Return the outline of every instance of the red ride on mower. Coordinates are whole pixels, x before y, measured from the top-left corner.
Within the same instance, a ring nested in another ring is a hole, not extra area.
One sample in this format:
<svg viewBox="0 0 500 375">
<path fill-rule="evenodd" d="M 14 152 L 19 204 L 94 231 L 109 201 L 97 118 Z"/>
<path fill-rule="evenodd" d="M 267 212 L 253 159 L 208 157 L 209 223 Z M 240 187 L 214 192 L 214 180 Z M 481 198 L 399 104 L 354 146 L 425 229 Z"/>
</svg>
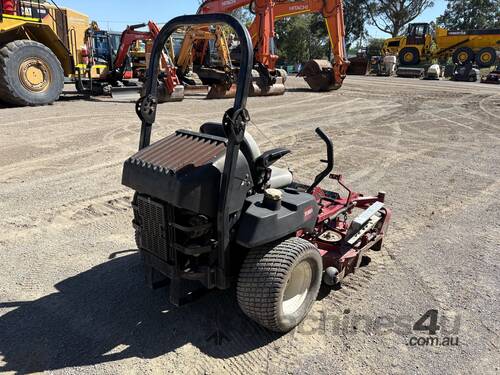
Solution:
<svg viewBox="0 0 500 375">
<path fill-rule="evenodd" d="M 149 285 L 153 287 L 169 285 L 170 301 L 178 306 L 189 294 L 189 286 L 194 282 L 208 288 L 226 289 L 236 282 L 238 302 L 244 313 L 263 326 L 273 331 L 286 332 L 298 325 L 309 312 L 316 298 L 322 281 L 329 285 L 341 283 L 343 278 L 357 269 L 364 253 L 369 249 L 380 250 L 391 212 L 384 206 L 384 192 L 372 197 L 365 197 L 348 189 L 340 176 L 330 174 L 334 165 L 333 144 L 319 128 L 315 130 L 327 145 L 327 166 L 310 185 L 295 183 L 289 171 L 275 167 L 274 163 L 291 151 L 280 148 L 261 153 L 257 144 L 245 130 L 249 117 L 246 107 L 253 58 L 251 40 L 247 29 L 231 15 L 222 14 L 176 17 L 164 26 L 154 44 L 145 95 L 137 104 L 137 112 L 142 121 L 139 151 L 124 163 L 123 184 L 135 190 L 133 205 L 137 244 L 142 256 Z M 225 24 L 233 28 L 239 37 L 242 53 L 236 98 L 233 107 L 225 112 L 222 123 L 204 123 L 198 132 L 180 130 L 150 145 L 150 136 L 157 109 L 157 82 L 151 78 L 157 76 L 163 47 L 171 34 L 180 26 Z M 320 188 L 319 184 L 328 176 L 336 181 L 348 192 L 343 195 Z"/>
</svg>

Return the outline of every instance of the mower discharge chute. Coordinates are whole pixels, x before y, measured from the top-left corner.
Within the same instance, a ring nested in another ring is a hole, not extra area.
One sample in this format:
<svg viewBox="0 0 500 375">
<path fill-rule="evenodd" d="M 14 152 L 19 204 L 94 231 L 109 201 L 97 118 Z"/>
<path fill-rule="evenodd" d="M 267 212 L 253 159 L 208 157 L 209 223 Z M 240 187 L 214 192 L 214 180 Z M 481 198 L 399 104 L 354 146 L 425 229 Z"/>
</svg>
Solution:
<svg viewBox="0 0 500 375">
<path fill-rule="evenodd" d="M 191 283 L 209 288 L 227 289 L 236 282 L 238 304 L 246 315 L 268 329 L 281 332 L 289 331 L 304 319 L 316 299 L 322 281 L 333 286 L 359 267 L 363 254 L 370 249 L 379 250 L 390 219 L 390 211 L 384 205 L 384 192 L 368 198 L 345 187 L 341 176 L 330 174 L 334 165 L 333 143 L 320 129 L 315 130 L 327 146 L 327 166 L 310 185 L 296 183 L 290 171 L 275 167 L 274 163 L 291 152 L 283 147 L 261 153 L 257 144 L 245 130 L 250 117 L 245 105 L 249 94 L 253 57 L 251 40 L 247 29 L 232 16 L 224 14 L 181 16 L 166 24 L 156 39 L 153 48 L 145 95 L 137 104 L 137 112 L 142 121 L 139 151 L 124 163 L 122 183 L 135 190 L 133 205 L 137 245 L 141 253 L 149 285 L 153 287 L 169 285 L 171 303 L 178 305 L 182 302 Z M 241 42 L 241 59 L 234 105 L 225 112 L 221 123 L 204 123 L 199 132 L 180 130 L 150 145 L 152 125 L 155 121 L 157 106 L 157 78 L 162 48 L 169 37 L 180 25 L 201 25 L 227 24 L 235 30 Z M 319 185 L 328 176 L 345 188 L 347 194 L 324 190 Z"/>
</svg>

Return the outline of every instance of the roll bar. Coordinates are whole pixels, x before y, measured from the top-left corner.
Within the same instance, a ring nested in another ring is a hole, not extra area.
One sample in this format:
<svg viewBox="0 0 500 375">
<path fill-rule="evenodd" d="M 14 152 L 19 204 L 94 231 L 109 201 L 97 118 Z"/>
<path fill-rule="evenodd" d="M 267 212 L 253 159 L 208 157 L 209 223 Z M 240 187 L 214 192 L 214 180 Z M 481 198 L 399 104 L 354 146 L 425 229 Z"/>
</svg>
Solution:
<svg viewBox="0 0 500 375">
<path fill-rule="evenodd" d="M 198 25 L 225 24 L 233 28 L 238 36 L 242 46 L 241 51 L 240 72 L 238 76 L 237 89 L 235 100 L 232 108 L 226 114 L 233 118 L 228 122 L 233 125 L 229 128 L 226 127 L 226 132 L 229 140 L 233 136 L 238 139 L 243 137 L 244 129 L 237 129 L 237 117 L 245 116 L 246 112 L 246 103 L 249 91 L 253 58 L 253 49 L 250 35 L 246 27 L 239 21 L 231 15 L 219 13 L 214 14 L 181 16 L 173 19 L 164 25 L 154 42 L 147 77 L 144 96 L 139 99 L 136 106 L 136 111 L 142 122 L 139 149 L 146 147 L 150 144 L 151 133 L 151 129 L 156 117 L 156 111 L 158 100 L 158 87 L 157 78 L 159 73 L 160 67 L 159 61 L 165 44 L 170 36 L 181 26 Z"/>
</svg>

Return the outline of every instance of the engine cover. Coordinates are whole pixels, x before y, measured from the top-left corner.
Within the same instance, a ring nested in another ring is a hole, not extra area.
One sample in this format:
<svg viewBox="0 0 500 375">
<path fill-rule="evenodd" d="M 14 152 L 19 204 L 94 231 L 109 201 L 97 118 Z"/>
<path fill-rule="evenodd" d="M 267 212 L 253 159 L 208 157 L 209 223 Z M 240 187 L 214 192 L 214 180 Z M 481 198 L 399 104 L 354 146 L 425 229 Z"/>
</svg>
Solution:
<svg viewBox="0 0 500 375">
<path fill-rule="evenodd" d="M 225 138 L 183 130 L 178 130 L 173 134 L 141 150 L 126 161 L 123 169 L 122 184 L 139 192 L 164 201 L 174 206 L 212 217 L 216 217 L 221 179 L 224 166 L 227 142 Z M 231 213 L 242 209 L 248 190 L 252 188 L 251 174 L 248 163 L 240 151 L 234 178 L 238 181 L 233 192 L 233 196 L 229 198 L 229 207 Z"/>
</svg>

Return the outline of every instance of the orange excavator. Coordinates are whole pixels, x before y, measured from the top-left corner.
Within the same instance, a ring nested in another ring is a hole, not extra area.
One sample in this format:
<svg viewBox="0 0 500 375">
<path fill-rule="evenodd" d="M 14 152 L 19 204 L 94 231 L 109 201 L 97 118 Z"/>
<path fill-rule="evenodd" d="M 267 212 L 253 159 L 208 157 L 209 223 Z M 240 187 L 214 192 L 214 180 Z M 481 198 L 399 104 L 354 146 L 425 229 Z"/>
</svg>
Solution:
<svg viewBox="0 0 500 375">
<path fill-rule="evenodd" d="M 114 33 L 100 30 L 96 24 L 91 25 L 86 34 L 86 56 L 89 63 L 98 67 L 102 67 L 99 78 L 81 82 L 77 87 L 80 92 L 90 92 L 97 94 L 110 90 L 113 96 L 126 96 L 129 91 L 138 91 L 141 86 L 127 84 L 128 80 L 127 70 L 130 64 L 127 63 L 131 46 L 137 42 L 146 42 L 146 56 L 152 47 L 152 43 L 158 35 L 160 30 L 154 22 L 150 21 L 147 23 L 128 26 L 119 37 Z M 176 69 L 166 50 L 161 57 L 161 73 L 159 77 L 159 97 L 161 102 L 174 101 L 181 101 L 184 97 L 184 89 L 176 75 Z M 140 81 L 145 81 L 145 71 L 139 72 L 134 69 L 132 76 Z M 147 26 L 149 31 L 142 31 L 136 30 Z"/>
<path fill-rule="evenodd" d="M 284 93 L 284 82 L 286 78 L 286 72 L 276 68 L 278 57 L 275 52 L 274 38 L 275 34 L 275 23 L 277 19 L 309 13 L 321 13 L 325 19 L 333 54 L 333 61 L 321 60 L 312 60 L 306 63 L 300 74 L 314 91 L 327 91 L 341 88 L 349 64 L 345 46 L 345 32 L 342 0 L 225 0 L 207 0 L 199 7 L 198 14 L 219 13 L 228 13 L 244 6 L 249 6 L 251 12 L 255 14 L 255 20 L 249 28 L 255 52 L 255 70 L 253 74 L 254 82 L 252 89 L 254 95 L 268 95 Z"/>
<path fill-rule="evenodd" d="M 252 83 L 250 87 L 250 96 L 258 96 L 281 95 L 285 92 L 286 71 L 275 68 L 278 57 L 275 52 L 274 43 L 275 32 L 273 11 L 274 7 L 274 1 L 268 0 L 207 0 L 201 4 L 198 10 L 198 14 L 228 13 L 245 6 L 249 6 L 252 12 L 256 15 L 254 24 L 250 28 L 254 50 L 254 68 L 252 71 Z M 229 90 L 227 84 L 213 84 L 208 97 L 224 97 L 233 96 L 234 92 L 234 84 Z"/>
<path fill-rule="evenodd" d="M 303 77 L 309 85 L 313 91 L 327 91 L 339 89 L 342 85 L 345 78 L 349 64 L 346 48 L 343 4 L 342 0 L 302 0 L 297 1 L 289 0 L 274 0 L 274 20 L 309 13 L 320 13 L 324 17 L 328 33 L 333 56 L 332 61 L 322 60 L 311 60 L 305 64 L 299 75 Z"/>
</svg>

